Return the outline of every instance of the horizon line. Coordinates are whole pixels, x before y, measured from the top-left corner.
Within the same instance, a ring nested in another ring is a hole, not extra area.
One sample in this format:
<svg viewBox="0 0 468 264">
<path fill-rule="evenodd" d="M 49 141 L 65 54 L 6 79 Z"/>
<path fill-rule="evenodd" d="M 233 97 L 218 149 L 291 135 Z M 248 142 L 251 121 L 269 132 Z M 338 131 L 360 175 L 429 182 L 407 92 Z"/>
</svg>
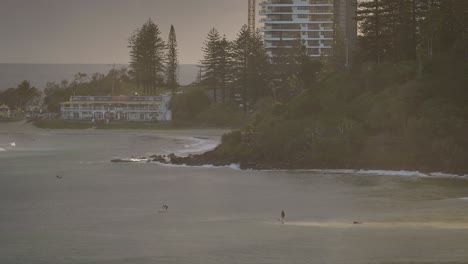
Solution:
<svg viewBox="0 0 468 264">
<path fill-rule="evenodd" d="M 66 65 L 107 65 L 112 66 L 113 64 L 118 65 L 129 65 L 129 63 L 85 63 L 76 63 L 54 62 L 0 62 L 0 64 L 47 64 Z M 197 63 L 179 63 L 179 65 L 200 65 Z"/>
</svg>

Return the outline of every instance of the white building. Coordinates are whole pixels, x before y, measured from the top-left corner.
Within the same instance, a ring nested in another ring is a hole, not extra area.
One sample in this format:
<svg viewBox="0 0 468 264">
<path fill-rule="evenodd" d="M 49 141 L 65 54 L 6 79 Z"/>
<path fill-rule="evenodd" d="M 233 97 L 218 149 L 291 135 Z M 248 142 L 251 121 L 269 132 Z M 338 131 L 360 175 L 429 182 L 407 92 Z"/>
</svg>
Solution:
<svg viewBox="0 0 468 264">
<path fill-rule="evenodd" d="M 168 107 L 170 99 L 170 95 L 162 95 L 160 96 L 72 96 L 70 101 L 61 103 L 61 119 L 70 120 L 107 120 L 111 121 L 115 120 L 120 121 L 172 121 L 172 115 Z"/>
<path fill-rule="evenodd" d="M 264 17 L 260 20 L 264 25 L 260 30 L 264 35 L 265 44 L 270 56 L 274 56 L 279 49 L 292 47 L 295 41 L 300 40 L 304 46 L 306 46 L 308 55 L 312 57 L 319 57 L 323 55 L 330 55 L 332 51 L 335 34 L 335 29 L 338 28 L 348 43 L 355 41 L 357 33 L 356 21 L 349 16 L 356 13 L 357 7 L 355 6 L 356 0 L 264 0 L 260 2 L 260 15 Z"/>
</svg>

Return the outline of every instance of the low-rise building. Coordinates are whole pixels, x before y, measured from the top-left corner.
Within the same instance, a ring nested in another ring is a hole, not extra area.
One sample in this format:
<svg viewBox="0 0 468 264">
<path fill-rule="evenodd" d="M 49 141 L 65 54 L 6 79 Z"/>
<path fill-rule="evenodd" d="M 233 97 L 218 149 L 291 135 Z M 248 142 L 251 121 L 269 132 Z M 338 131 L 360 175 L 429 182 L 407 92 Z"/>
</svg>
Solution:
<svg viewBox="0 0 468 264">
<path fill-rule="evenodd" d="M 3 104 L 1 104 L 0 107 L 0 119 L 7 119 L 11 117 L 11 115 L 10 108 L 7 106 Z"/>
<path fill-rule="evenodd" d="M 61 103 L 61 119 L 70 120 L 82 120 L 131 121 L 144 121 L 148 122 L 155 121 L 166 122 L 172 120 L 172 115 L 169 107 L 170 95 L 163 95 L 159 96 L 72 96 L 68 102 Z"/>
</svg>

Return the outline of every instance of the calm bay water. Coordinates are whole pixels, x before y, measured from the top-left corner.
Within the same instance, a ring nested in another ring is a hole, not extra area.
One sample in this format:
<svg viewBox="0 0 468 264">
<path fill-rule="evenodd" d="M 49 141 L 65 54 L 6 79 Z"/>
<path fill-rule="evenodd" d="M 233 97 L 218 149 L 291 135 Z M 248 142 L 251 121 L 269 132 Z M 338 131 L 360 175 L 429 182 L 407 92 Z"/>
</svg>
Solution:
<svg viewBox="0 0 468 264">
<path fill-rule="evenodd" d="M 52 131 L 35 129 L 26 124 L 0 124 L 0 263 L 88 264 L 95 263 L 194 263 L 198 264 L 239 263 L 468 263 L 468 201 L 461 198 L 468 197 L 468 179 L 387 176 L 313 172 L 292 172 L 242 171 L 230 168 L 204 168 L 176 167 L 145 163 L 133 164 L 113 164 L 108 161 L 114 158 L 176 152 L 180 154 L 205 150 L 213 147 L 219 140 L 222 131 L 209 130 L 199 131 Z M 278 220 L 281 210 L 285 210 L 287 219 L 283 226 Z M 169 204 L 168 213 L 160 213 L 162 204 Z M 353 225 L 352 221 L 361 221 L 362 225 Z M 11 147 L 10 142 L 16 142 L 16 147 Z M 56 179 L 58 173 L 64 179 Z"/>
</svg>

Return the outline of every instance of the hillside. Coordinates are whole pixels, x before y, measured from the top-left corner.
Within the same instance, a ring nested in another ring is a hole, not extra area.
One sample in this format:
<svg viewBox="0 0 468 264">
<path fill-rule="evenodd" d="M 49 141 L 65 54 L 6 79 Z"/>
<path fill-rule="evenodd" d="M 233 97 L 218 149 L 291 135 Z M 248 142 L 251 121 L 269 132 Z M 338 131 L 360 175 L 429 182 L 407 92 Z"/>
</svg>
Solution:
<svg viewBox="0 0 468 264">
<path fill-rule="evenodd" d="M 397 64 L 367 65 L 360 70 L 335 72 L 286 104 L 277 103 L 267 110 L 253 116 L 247 126 L 224 136 L 221 145 L 214 150 L 202 155 L 185 158 L 174 158 L 172 162 L 176 163 L 225 165 L 239 162 L 243 168 L 264 169 L 373 169 L 414 170 L 436 172 L 468 173 L 468 99 L 468 70 L 466 63 L 458 65 L 444 59 L 439 59 L 425 65 L 423 71 L 419 72 L 416 62 L 402 62 Z"/>
</svg>

